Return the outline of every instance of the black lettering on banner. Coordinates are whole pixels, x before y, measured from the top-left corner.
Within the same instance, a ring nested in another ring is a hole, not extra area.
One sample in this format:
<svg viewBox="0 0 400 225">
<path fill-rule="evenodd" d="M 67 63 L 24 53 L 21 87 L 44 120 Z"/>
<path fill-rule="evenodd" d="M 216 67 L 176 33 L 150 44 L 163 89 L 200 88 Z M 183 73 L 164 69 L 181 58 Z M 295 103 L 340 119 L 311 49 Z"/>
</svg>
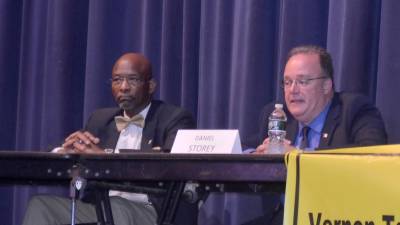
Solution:
<svg viewBox="0 0 400 225">
<path fill-rule="evenodd" d="M 310 212 L 309 215 L 310 225 L 319 225 L 320 223 L 322 213 L 318 213 L 317 220 L 316 222 L 318 223 L 314 223 L 314 217 L 312 212 Z"/>
<path fill-rule="evenodd" d="M 391 225 L 391 222 L 395 221 L 394 220 L 394 216 L 392 215 L 383 215 L 382 218 L 383 221 L 386 222 L 386 225 Z"/>
<path fill-rule="evenodd" d="M 319 225 L 321 224 L 321 220 L 323 220 L 323 221 L 322 225 L 375 225 L 376 224 L 372 221 L 365 221 L 365 223 L 363 224 L 360 220 L 356 220 L 353 224 L 350 220 L 344 220 L 336 219 L 332 221 L 333 220 L 327 219 L 322 219 L 322 214 L 320 211 L 315 218 L 314 214 L 311 212 L 309 212 L 308 215 L 309 215 L 309 219 L 310 225 Z M 382 219 L 388 223 L 385 225 L 391 225 L 390 222 L 393 221 L 394 221 L 394 216 L 386 216 L 384 215 Z M 396 225 L 400 225 L 400 222 L 399 224 Z"/>
</svg>

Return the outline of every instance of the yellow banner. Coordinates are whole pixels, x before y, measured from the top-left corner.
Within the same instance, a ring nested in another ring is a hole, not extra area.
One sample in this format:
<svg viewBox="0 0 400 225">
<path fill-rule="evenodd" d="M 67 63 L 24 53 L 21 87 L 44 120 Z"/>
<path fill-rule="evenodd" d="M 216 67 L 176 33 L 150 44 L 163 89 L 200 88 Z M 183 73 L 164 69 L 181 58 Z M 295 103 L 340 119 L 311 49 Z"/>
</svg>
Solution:
<svg viewBox="0 0 400 225">
<path fill-rule="evenodd" d="M 288 172 L 286 186 L 284 225 L 400 225 L 400 145 L 387 145 L 381 146 L 350 148 L 324 151 L 308 152 L 296 151 L 289 153 L 286 157 Z"/>
</svg>

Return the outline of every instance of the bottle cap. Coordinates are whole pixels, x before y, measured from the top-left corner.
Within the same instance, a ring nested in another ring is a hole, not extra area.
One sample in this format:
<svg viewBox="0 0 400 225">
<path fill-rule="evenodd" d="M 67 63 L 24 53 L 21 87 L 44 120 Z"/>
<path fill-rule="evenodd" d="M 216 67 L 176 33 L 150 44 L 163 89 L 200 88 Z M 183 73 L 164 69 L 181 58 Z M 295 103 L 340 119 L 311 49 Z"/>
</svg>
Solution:
<svg viewBox="0 0 400 225">
<path fill-rule="evenodd" d="M 275 103 L 275 108 L 279 108 L 282 109 L 283 108 L 283 104 L 277 103 L 276 105 Z"/>
</svg>

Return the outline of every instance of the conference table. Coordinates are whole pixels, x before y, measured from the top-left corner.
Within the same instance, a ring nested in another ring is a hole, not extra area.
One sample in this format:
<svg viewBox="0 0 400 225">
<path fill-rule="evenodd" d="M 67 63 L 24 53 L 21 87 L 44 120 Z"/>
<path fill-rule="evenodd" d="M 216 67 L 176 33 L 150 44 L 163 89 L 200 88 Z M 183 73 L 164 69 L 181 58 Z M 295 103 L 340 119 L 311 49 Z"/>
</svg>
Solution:
<svg viewBox="0 0 400 225">
<path fill-rule="evenodd" d="M 109 189 L 117 189 L 127 191 L 140 192 L 164 196 L 164 200 L 158 220 L 158 224 L 173 224 L 174 217 L 177 205 L 183 196 L 185 200 L 196 202 L 204 193 L 215 192 L 284 192 L 286 176 L 286 168 L 284 162 L 284 155 L 222 154 L 172 154 L 156 152 L 138 152 L 115 154 L 62 154 L 43 152 L 0 151 L 0 183 L 5 184 L 17 184 L 22 183 L 27 184 L 70 184 L 72 197 L 77 197 L 75 191 L 82 193 L 81 186 L 77 187 L 77 180 L 80 185 L 82 181 L 89 186 L 94 186 L 103 191 L 101 196 L 98 200 L 108 208 L 102 211 L 100 224 L 113 224 L 111 213 L 107 195 Z"/>
</svg>

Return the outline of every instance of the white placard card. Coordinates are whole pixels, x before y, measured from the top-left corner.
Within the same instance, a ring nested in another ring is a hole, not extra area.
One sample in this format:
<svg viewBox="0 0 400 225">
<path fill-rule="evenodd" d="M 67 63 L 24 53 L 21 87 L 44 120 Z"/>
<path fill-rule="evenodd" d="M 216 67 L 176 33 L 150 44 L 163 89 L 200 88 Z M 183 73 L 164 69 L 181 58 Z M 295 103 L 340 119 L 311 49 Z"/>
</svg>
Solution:
<svg viewBox="0 0 400 225">
<path fill-rule="evenodd" d="M 240 139 L 238 130 L 179 130 L 176 136 L 174 143 L 172 147 L 171 153 L 202 154 L 241 154 L 242 152 Z"/>
</svg>

